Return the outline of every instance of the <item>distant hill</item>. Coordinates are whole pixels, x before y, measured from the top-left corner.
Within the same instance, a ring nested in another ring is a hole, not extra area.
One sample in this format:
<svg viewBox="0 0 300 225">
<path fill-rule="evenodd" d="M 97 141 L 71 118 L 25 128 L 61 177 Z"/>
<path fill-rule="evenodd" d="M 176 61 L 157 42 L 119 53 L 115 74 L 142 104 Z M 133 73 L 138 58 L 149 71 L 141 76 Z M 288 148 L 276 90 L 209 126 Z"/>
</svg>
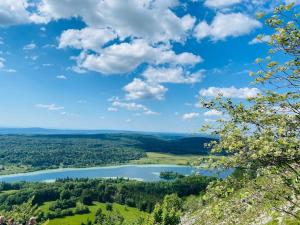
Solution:
<svg viewBox="0 0 300 225">
<path fill-rule="evenodd" d="M 92 130 L 58 129 L 53 129 L 36 127 L 24 128 L 12 128 L 0 127 L 0 135 L 12 134 L 23 135 L 55 135 L 64 134 L 68 135 L 75 134 L 81 135 L 96 134 L 133 134 L 150 135 L 163 138 L 166 139 L 176 139 L 184 137 L 204 137 L 211 138 L 212 136 L 206 134 L 202 134 L 198 133 L 199 134 L 189 133 L 181 133 L 159 132 L 151 132 L 139 131 L 117 130 Z"/>
<path fill-rule="evenodd" d="M 12 166 L 19 165 L 23 165 L 36 168 L 58 168 L 60 165 L 82 167 L 125 163 L 145 157 L 147 152 L 171 153 L 176 154 L 187 154 L 208 155 L 211 151 L 204 145 L 215 139 L 207 137 L 172 134 L 155 133 L 151 134 L 134 132 L 121 132 L 123 131 L 113 132 L 92 133 L 77 131 L 70 131 L 66 134 L 61 130 L 52 130 L 37 128 L 29 128 L 25 129 L 2 129 L 0 135 L 0 165 Z"/>
<path fill-rule="evenodd" d="M 159 152 L 163 153 L 184 154 L 193 154 L 206 155 L 210 153 L 210 151 L 205 145 L 211 141 L 216 140 L 215 138 L 196 136 L 183 136 L 179 135 L 163 134 L 147 134 L 131 132 L 127 133 L 110 133 L 88 134 L 51 134 L 45 135 L 41 134 L 29 135 L 36 138 L 47 138 L 49 141 L 58 139 L 62 142 L 67 142 L 70 140 L 97 140 L 108 143 L 112 146 L 116 144 L 116 143 L 121 146 L 131 147 L 137 149 L 147 152 Z"/>
</svg>

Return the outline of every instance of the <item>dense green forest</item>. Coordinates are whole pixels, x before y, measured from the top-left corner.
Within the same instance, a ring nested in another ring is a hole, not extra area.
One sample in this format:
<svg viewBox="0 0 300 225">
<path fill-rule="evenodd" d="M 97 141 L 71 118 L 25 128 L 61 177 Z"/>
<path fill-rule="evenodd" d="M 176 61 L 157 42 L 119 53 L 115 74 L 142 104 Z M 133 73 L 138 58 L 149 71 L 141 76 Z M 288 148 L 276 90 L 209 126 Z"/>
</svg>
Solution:
<svg viewBox="0 0 300 225">
<path fill-rule="evenodd" d="M 55 168 L 61 166 L 67 167 L 70 166 L 80 167 L 124 163 L 145 157 L 147 151 L 158 152 L 182 154 L 192 154 L 207 155 L 209 151 L 204 145 L 213 139 L 209 138 L 199 137 L 169 139 L 165 139 L 149 135 L 127 134 L 96 134 L 94 135 L 0 135 L 0 165 L 23 165 L 41 169 L 44 168 Z"/>
<path fill-rule="evenodd" d="M 14 207 L 30 202 L 37 208 L 48 202 L 51 202 L 47 214 L 38 210 L 33 213 L 38 216 L 39 221 L 45 221 L 48 219 L 60 218 L 66 216 L 81 214 L 89 213 L 88 205 L 93 205 L 93 202 L 98 202 L 107 203 L 107 207 L 110 207 L 110 203 L 116 203 L 130 207 L 134 207 L 149 213 L 153 211 L 156 204 L 161 202 L 166 195 L 175 194 L 179 197 L 183 197 L 191 195 L 197 195 L 204 192 L 206 188 L 211 181 L 216 180 L 216 178 L 194 175 L 195 176 L 181 177 L 171 182 L 144 182 L 121 179 L 70 179 L 58 180 L 52 184 L 44 183 L 0 183 L 0 210 L 8 212 L 12 211 Z"/>
</svg>

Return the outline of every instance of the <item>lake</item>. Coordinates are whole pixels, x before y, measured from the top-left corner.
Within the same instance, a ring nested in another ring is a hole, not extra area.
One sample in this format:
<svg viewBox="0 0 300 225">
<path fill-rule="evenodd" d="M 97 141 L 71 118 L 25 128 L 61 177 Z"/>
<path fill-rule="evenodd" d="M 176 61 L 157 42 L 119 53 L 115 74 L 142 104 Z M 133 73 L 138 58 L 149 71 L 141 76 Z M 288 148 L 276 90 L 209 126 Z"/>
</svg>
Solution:
<svg viewBox="0 0 300 225">
<path fill-rule="evenodd" d="M 213 170 L 199 169 L 193 168 L 189 166 L 169 165 L 130 165 L 112 166 L 102 167 L 80 168 L 70 168 L 47 170 L 38 171 L 34 172 L 0 176 L 0 181 L 9 182 L 27 181 L 28 182 L 52 182 L 57 179 L 70 178 L 114 178 L 121 177 L 130 179 L 134 179 L 144 181 L 158 181 L 162 179 L 159 176 L 160 172 L 167 171 L 173 171 L 182 174 L 186 175 L 190 175 L 194 173 L 198 173 L 202 175 L 212 176 L 216 176 L 220 178 L 224 178 L 231 174 L 233 170 L 229 170 L 231 169 L 221 171 Z"/>
</svg>

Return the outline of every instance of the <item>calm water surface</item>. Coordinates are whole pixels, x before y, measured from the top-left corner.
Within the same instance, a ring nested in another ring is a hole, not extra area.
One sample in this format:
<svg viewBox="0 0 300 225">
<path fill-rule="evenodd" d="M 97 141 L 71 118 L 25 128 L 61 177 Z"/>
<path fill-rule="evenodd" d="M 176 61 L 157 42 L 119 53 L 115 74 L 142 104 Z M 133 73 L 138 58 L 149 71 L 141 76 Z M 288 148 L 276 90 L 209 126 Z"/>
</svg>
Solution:
<svg viewBox="0 0 300 225">
<path fill-rule="evenodd" d="M 181 174 L 188 175 L 195 173 L 199 173 L 203 175 L 212 176 L 217 176 L 221 178 L 225 178 L 232 173 L 232 169 L 220 171 L 214 170 L 196 169 L 188 166 L 168 165 L 123 165 L 121 166 L 98 167 L 86 168 L 74 168 L 49 170 L 45 170 L 34 172 L 0 176 L 0 181 L 11 182 L 25 181 L 30 182 L 51 182 L 57 179 L 66 178 L 113 178 L 122 177 L 131 179 L 135 179 L 145 181 L 157 181 L 161 180 L 159 177 L 160 172 L 165 171 L 172 171 L 177 172 Z"/>
</svg>

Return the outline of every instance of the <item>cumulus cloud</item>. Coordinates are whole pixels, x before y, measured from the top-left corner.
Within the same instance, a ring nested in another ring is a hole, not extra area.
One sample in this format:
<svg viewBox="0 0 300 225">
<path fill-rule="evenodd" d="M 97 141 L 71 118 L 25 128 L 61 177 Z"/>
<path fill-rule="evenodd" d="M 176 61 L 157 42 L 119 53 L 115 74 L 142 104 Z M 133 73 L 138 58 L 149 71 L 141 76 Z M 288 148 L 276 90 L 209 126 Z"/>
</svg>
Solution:
<svg viewBox="0 0 300 225">
<path fill-rule="evenodd" d="M 50 111 L 56 111 L 63 110 L 64 108 L 63 106 L 59 106 L 55 104 L 36 104 L 35 107 L 49 110 Z"/>
<path fill-rule="evenodd" d="M 167 90 L 167 88 L 157 83 L 153 83 L 141 80 L 142 79 L 136 78 L 132 81 L 132 82 L 126 85 L 123 89 L 126 93 L 126 99 L 130 100 L 143 99 L 153 99 L 162 100 L 164 97 L 164 95 Z"/>
<path fill-rule="evenodd" d="M 206 0 L 204 4 L 206 6 L 210 8 L 222 8 L 231 6 L 237 4 L 241 2 L 241 0 Z"/>
<path fill-rule="evenodd" d="M 180 40 L 185 37 L 186 32 L 192 29 L 196 19 L 187 14 L 182 17 L 175 15 L 171 9 L 180 3 L 176 0 L 170 0 L 166 1 L 156 0 L 152 1 L 148 0 L 130 0 L 126 1 L 112 0 L 105 0 L 101 1 L 97 0 L 74 1 L 66 0 L 43 0 L 38 6 L 39 15 L 43 16 L 49 20 L 65 18 L 80 17 L 89 27 L 106 28 L 108 27 L 113 29 L 122 40 L 128 36 L 142 38 L 152 42 L 164 41 L 169 39 L 176 40 Z"/>
<path fill-rule="evenodd" d="M 48 20 L 65 18 L 80 17 L 88 26 L 80 30 L 72 29 L 64 31 L 59 39 L 59 48 L 64 48 L 69 47 L 83 50 L 77 58 L 77 65 L 72 68 L 76 72 L 83 72 L 88 70 L 98 72 L 105 75 L 118 74 L 125 74 L 134 70 L 143 63 L 147 63 L 153 65 L 167 64 L 178 65 L 194 65 L 202 61 L 202 58 L 191 53 L 185 52 L 177 54 L 173 51 L 170 41 L 176 41 L 183 42 L 192 30 L 196 19 L 188 14 L 178 17 L 171 9 L 180 3 L 176 0 L 169 0 L 165 1 L 157 0 L 130 0 L 126 1 L 112 0 L 105 0 L 101 1 L 97 0 L 75 1 L 63 0 L 59 1 L 53 0 L 43 0 L 38 6 L 38 11 L 40 15 L 48 18 Z M 118 42 L 113 42 L 116 38 Z"/>
<path fill-rule="evenodd" d="M 201 22 L 196 26 L 194 36 L 199 40 L 209 37 L 214 41 L 227 39 L 225 38 L 229 37 L 236 37 L 248 34 L 255 29 L 262 26 L 260 22 L 252 18 L 247 15 L 240 13 L 230 13 L 228 14 L 218 13 L 214 18 L 210 25 L 205 21 Z"/>
<path fill-rule="evenodd" d="M 214 109 L 207 111 L 202 115 L 210 117 L 211 116 L 221 116 L 224 114 L 222 112 Z"/>
<path fill-rule="evenodd" d="M 81 49 L 90 49 L 96 51 L 100 51 L 102 46 L 109 41 L 117 37 L 111 29 L 100 29 L 87 27 L 85 28 L 80 30 L 70 29 L 63 32 L 59 40 L 59 48 L 72 47 L 72 48 Z"/>
<path fill-rule="evenodd" d="M 29 7 L 27 0 L 1 0 L 0 3 L 0 26 L 7 26 L 20 24 L 29 22 L 30 20 L 30 16 L 28 11 L 27 10 L 28 5 Z"/>
<path fill-rule="evenodd" d="M 202 58 L 191 53 L 183 52 L 185 53 L 177 54 L 172 50 L 166 49 L 165 45 L 156 47 L 158 46 L 153 47 L 143 40 L 139 39 L 133 41 L 129 43 L 114 44 L 102 49 L 100 53 L 90 54 L 83 52 L 77 57 L 77 69 L 85 69 L 98 72 L 104 74 L 108 75 L 113 74 L 124 74 L 132 71 L 138 67 L 141 63 L 147 63 L 157 65 L 161 64 L 182 65 L 194 65 L 202 61 Z"/>
<path fill-rule="evenodd" d="M 259 89 L 255 88 L 247 88 L 249 87 L 241 88 L 237 88 L 233 86 L 232 87 L 226 88 L 210 87 L 206 89 L 201 89 L 199 92 L 200 96 L 211 97 L 217 97 L 220 95 L 227 98 L 236 98 L 243 99 L 256 97 L 260 92 Z"/>
<path fill-rule="evenodd" d="M 185 120 L 189 121 L 199 117 L 200 114 L 196 112 L 190 112 L 192 113 L 187 113 L 182 115 L 182 119 Z"/>
<path fill-rule="evenodd" d="M 185 83 L 190 84 L 200 82 L 203 76 L 203 71 L 200 71 L 193 73 L 186 72 L 182 67 L 178 67 L 162 68 L 149 67 L 143 72 L 142 76 L 147 79 L 147 81 L 151 82 L 164 83 Z"/>
</svg>

